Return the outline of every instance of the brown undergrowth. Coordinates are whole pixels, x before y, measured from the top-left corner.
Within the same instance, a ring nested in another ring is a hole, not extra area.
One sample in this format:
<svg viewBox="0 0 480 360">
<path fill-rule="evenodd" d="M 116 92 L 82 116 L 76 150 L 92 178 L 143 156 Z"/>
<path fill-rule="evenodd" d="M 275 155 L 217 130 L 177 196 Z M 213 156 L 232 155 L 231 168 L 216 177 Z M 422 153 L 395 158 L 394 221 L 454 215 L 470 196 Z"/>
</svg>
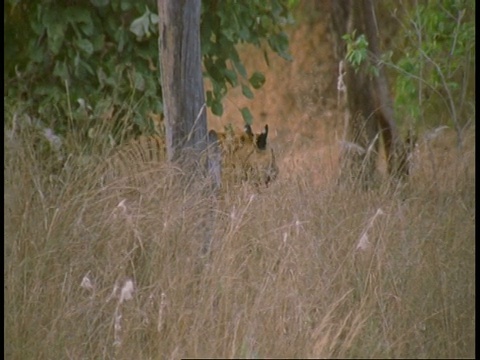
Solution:
<svg viewBox="0 0 480 360">
<path fill-rule="evenodd" d="M 268 124 L 280 171 L 277 179 L 265 189 L 245 184 L 227 188 L 216 203 L 200 187 L 190 190 L 180 170 L 166 164 L 134 175 L 145 180 L 132 183 L 121 177 L 105 186 L 94 171 L 109 152 L 100 140 L 108 137 L 102 133 L 92 140 L 95 151 L 83 152 L 84 144 L 71 138 L 63 159 L 56 159 L 38 143 L 43 137 L 33 130 L 14 131 L 5 124 L 4 149 L 4 287 L 4 356 L 9 359 L 164 359 L 195 358 L 462 358 L 475 357 L 475 127 L 466 130 L 465 146 L 457 150 L 454 131 L 449 128 L 434 134 L 421 134 L 414 154 L 410 182 L 394 189 L 383 184 L 367 192 L 336 185 L 337 166 L 345 116 L 337 110 L 336 67 L 328 37 L 328 13 L 322 12 L 320 21 L 302 22 L 291 38 L 292 64 L 271 56 L 269 69 L 259 67 L 263 54 L 252 56 L 249 49 L 242 50 L 247 69 L 265 70 L 267 81 L 251 103 L 234 90 L 225 102 L 225 115 L 220 119 L 209 116 L 210 126 L 221 131 L 229 122 L 242 129 L 243 125 L 239 108 L 249 105 L 255 118 L 254 128 Z M 211 241 L 209 251 L 204 253 L 205 233 Z"/>
<path fill-rule="evenodd" d="M 475 175 L 473 131 L 461 153 L 450 144 L 448 131 L 434 142 L 420 144 L 410 184 L 400 189 L 379 188 L 365 193 L 338 187 L 327 177 L 320 187 L 305 167 L 283 172 L 268 188 L 257 189 L 246 184 L 228 190 L 228 194 L 214 206 L 215 218 L 210 252 L 202 253 L 206 224 L 211 224 L 211 202 L 201 191 L 189 191 L 180 180 L 182 175 L 169 165 L 158 169 L 154 180 L 140 189 L 100 185 L 90 169 L 98 165 L 84 160 L 54 173 L 32 144 L 30 132 L 6 133 L 5 142 L 5 270 L 5 356 L 10 359 L 49 358 L 130 358 L 271 357 L 370 357 L 451 357 L 474 357 L 474 285 Z"/>
</svg>

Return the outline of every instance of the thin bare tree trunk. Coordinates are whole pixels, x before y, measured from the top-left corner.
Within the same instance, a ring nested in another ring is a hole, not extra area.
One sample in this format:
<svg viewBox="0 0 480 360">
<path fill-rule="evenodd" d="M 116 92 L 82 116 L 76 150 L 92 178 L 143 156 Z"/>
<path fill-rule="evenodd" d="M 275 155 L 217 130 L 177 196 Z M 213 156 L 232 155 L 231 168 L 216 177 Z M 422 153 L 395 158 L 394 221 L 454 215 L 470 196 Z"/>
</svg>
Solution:
<svg viewBox="0 0 480 360">
<path fill-rule="evenodd" d="M 201 0 L 158 0 L 159 22 L 159 44 L 161 79 L 164 107 L 167 152 L 168 160 L 176 163 L 181 166 L 186 176 L 182 176 L 187 190 L 200 194 L 206 198 L 205 216 L 198 223 L 197 233 L 203 240 L 202 252 L 208 252 L 214 235 L 217 210 L 217 200 L 220 178 L 219 172 L 220 162 L 217 139 L 212 136 L 207 136 L 207 129 L 206 108 L 202 72 L 202 62 L 200 42 L 200 24 Z"/>
<path fill-rule="evenodd" d="M 408 172 L 407 153 L 394 120 L 393 105 L 389 90 L 386 76 L 380 61 L 380 51 L 378 31 L 373 0 L 334 0 L 332 19 L 337 42 L 337 55 L 339 59 L 344 59 L 346 55 L 345 42 L 340 38 L 347 33 L 352 33 L 355 29 L 357 36 L 364 33 L 368 41 L 369 59 L 361 65 L 358 69 L 354 69 L 350 64 L 346 63 L 347 106 L 350 115 L 347 127 L 347 142 L 355 146 L 346 146 L 342 155 L 342 171 L 341 178 L 350 178 L 359 179 L 364 186 L 369 187 L 375 177 L 378 154 L 379 136 L 383 136 L 389 175 L 396 178 L 404 175 Z M 369 69 L 372 65 L 378 69 L 378 76 L 374 76 Z"/>
<path fill-rule="evenodd" d="M 207 148 L 207 126 L 204 89 L 203 85 L 200 40 L 200 22 L 201 0 L 158 0 L 159 20 L 159 44 L 161 75 L 166 131 L 167 154 L 170 161 L 176 161 L 184 154 L 186 149 L 193 150 L 188 156 L 197 156 Z"/>
<path fill-rule="evenodd" d="M 376 111 L 375 115 L 378 121 L 384 141 L 385 151 L 387 160 L 388 172 L 391 176 L 395 177 L 402 176 L 406 169 L 402 169 L 405 165 L 402 160 L 406 150 L 396 125 L 394 118 L 393 102 L 390 93 L 387 78 L 383 67 L 380 61 L 380 57 L 381 53 L 379 43 L 378 24 L 376 20 L 374 5 L 373 0 L 363 0 L 362 13 L 363 11 L 365 22 L 365 31 L 368 41 L 373 65 L 378 69 L 378 76 L 373 76 L 373 89 L 372 93 L 375 103 Z"/>
<path fill-rule="evenodd" d="M 342 154 L 341 180 L 358 183 L 367 188 L 371 186 L 376 176 L 376 172 L 378 152 L 378 133 L 379 129 L 377 119 L 375 115 L 375 104 L 372 95 L 372 82 L 367 69 L 367 63 L 362 64 L 359 69 L 354 69 L 350 64 L 346 62 L 347 109 L 349 113 L 346 132 L 346 142 Z M 346 55 L 346 50 L 341 36 L 347 33 L 352 33 L 355 28 L 358 35 L 364 32 L 364 15 L 361 9 L 362 5 L 361 1 L 338 0 L 334 2 L 333 11 L 334 29 L 337 34 L 338 42 L 337 54 L 342 60 Z"/>
</svg>

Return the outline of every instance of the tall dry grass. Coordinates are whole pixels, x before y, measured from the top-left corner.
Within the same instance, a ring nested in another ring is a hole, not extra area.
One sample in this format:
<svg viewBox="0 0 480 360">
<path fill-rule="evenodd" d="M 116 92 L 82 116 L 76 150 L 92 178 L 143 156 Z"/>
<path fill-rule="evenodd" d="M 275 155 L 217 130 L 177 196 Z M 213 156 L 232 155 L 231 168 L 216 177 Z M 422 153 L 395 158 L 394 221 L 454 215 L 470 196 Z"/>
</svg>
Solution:
<svg viewBox="0 0 480 360">
<path fill-rule="evenodd" d="M 115 183 L 100 186 L 93 170 L 98 165 L 84 157 L 61 170 L 48 166 L 47 159 L 34 147 L 33 132 L 21 131 L 5 137 L 5 206 L 4 279 L 5 285 L 4 354 L 7 359 L 176 359 L 184 357 L 271 358 L 345 358 L 447 358 L 474 357 L 475 351 L 475 189 L 474 130 L 461 154 L 446 139 L 420 144 L 410 185 L 399 189 L 378 188 L 368 192 L 336 187 L 331 180 L 313 182 L 308 166 L 281 175 L 277 182 L 259 192 L 247 186 L 229 190 L 217 207 L 213 241 L 208 255 L 201 255 L 202 238 L 209 215 L 209 202 L 199 193 L 184 189 L 175 170 L 167 166 L 157 169 L 155 180 L 140 189 L 124 188 Z"/>
</svg>

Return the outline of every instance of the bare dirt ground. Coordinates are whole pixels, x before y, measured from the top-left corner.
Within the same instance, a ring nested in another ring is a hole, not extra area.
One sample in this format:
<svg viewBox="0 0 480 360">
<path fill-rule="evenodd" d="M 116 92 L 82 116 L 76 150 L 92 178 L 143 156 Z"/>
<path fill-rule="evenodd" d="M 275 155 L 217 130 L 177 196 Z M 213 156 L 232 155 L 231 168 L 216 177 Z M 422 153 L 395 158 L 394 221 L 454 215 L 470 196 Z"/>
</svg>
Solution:
<svg viewBox="0 0 480 360">
<path fill-rule="evenodd" d="M 240 88 L 231 89 L 224 102 L 224 115 L 220 117 L 208 114 L 210 128 L 220 130 L 227 124 L 231 123 L 238 128 L 243 128 L 243 120 L 239 109 L 247 105 L 254 118 L 253 128 L 258 132 L 265 124 L 269 124 L 271 145 L 276 150 L 283 175 L 304 170 L 310 179 L 316 182 L 331 179 L 332 172 L 337 168 L 338 158 L 338 140 L 342 133 L 344 124 L 344 114 L 337 110 L 337 95 L 336 86 L 338 65 L 334 57 L 333 45 L 329 28 L 330 12 L 328 4 L 317 5 L 314 3 L 304 2 L 299 9 L 295 25 L 288 30 L 290 42 L 290 52 L 294 61 L 287 61 L 270 51 L 269 55 L 270 67 L 266 63 L 262 50 L 251 46 L 244 46 L 239 49 L 243 61 L 248 72 L 261 71 L 266 75 L 266 84 L 255 92 L 255 97 L 252 101 L 243 96 Z"/>
</svg>

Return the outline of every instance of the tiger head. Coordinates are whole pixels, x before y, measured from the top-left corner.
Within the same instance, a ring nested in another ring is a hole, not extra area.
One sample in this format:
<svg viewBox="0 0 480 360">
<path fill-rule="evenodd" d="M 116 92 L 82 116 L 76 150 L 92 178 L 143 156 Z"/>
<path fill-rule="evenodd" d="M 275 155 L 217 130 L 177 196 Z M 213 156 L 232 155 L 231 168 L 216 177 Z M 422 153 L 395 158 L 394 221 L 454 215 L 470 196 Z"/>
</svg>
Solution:
<svg viewBox="0 0 480 360">
<path fill-rule="evenodd" d="M 267 143 L 269 125 L 265 125 L 264 130 L 260 133 L 253 133 L 251 126 L 247 124 L 242 133 L 236 133 L 230 129 L 222 133 L 216 133 L 222 152 L 222 164 L 223 182 L 230 180 L 238 183 L 238 180 L 251 182 L 257 185 L 266 185 L 275 180 L 278 174 L 278 168 L 276 164 L 274 151 Z"/>
</svg>

